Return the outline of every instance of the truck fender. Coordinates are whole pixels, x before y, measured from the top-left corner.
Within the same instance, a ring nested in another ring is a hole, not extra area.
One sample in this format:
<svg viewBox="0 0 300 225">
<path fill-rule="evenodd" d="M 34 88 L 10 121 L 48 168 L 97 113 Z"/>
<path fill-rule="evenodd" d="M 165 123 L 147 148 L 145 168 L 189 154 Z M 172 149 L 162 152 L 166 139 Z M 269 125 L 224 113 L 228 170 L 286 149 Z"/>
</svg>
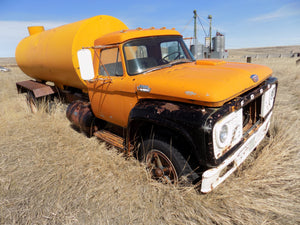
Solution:
<svg viewBox="0 0 300 225">
<path fill-rule="evenodd" d="M 190 145 L 189 153 L 194 153 L 192 152 L 196 150 L 196 146 L 193 142 L 192 138 L 187 131 L 187 128 L 176 122 L 176 118 L 179 118 L 183 112 L 181 112 L 179 107 L 176 103 L 172 103 L 165 101 L 159 101 L 156 100 L 152 101 L 141 101 L 135 105 L 135 106 L 131 111 L 129 116 L 128 129 L 128 142 L 134 143 L 137 134 L 143 126 L 151 126 L 158 127 L 162 130 L 166 130 L 172 133 L 175 133 L 183 137 L 184 141 Z"/>
</svg>

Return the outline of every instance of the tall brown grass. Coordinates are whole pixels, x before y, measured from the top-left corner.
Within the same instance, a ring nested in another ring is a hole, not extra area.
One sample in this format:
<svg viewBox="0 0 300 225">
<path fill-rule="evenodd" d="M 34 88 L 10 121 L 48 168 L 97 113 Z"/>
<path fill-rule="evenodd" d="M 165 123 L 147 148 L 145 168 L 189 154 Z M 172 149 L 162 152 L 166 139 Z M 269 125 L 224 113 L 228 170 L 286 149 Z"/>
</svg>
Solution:
<svg viewBox="0 0 300 225">
<path fill-rule="evenodd" d="M 65 115 L 65 106 L 58 103 L 55 112 L 49 113 L 41 111 L 34 115 L 30 113 L 25 101 L 25 97 L 16 93 L 15 82 L 28 79 L 18 68 L 12 68 L 11 72 L 0 74 L 0 224 L 300 224 L 300 155 L 299 151 L 300 103 L 300 67 L 295 64 L 296 59 L 281 59 L 257 59 L 255 63 L 265 64 L 274 69 L 274 76 L 279 77 L 279 88 L 269 137 L 265 138 L 262 144 L 247 160 L 238 171 L 211 193 L 204 195 L 200 194 L 191 187 L 176 187 L 163 185 L 149 179 L 144 167 L 134 159 L 126 159 L 117 151 L 94 137 L 90 139 L 72 129 Z M 246 59 L 238 58 L 233 60 L 239 61 Z"/>
</svg>

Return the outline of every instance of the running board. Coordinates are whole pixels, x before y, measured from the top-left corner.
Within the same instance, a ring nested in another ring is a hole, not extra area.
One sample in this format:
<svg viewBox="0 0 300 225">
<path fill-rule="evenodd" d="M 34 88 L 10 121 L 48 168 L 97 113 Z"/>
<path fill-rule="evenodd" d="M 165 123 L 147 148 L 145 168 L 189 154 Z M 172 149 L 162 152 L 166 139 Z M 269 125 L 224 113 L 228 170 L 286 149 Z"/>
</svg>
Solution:
<svg viewBox="0 0 300 225">
<path fill-rule="evenodd" d="M 104 130 L 100 130 L 94 133 L 94 135 L 100 139 L 114 146 L 123 150 L 125 149 L 125 144 L 124 146 L 125 141 L 124 138 L 121 137 L 108 131 Z"/>
</svg>

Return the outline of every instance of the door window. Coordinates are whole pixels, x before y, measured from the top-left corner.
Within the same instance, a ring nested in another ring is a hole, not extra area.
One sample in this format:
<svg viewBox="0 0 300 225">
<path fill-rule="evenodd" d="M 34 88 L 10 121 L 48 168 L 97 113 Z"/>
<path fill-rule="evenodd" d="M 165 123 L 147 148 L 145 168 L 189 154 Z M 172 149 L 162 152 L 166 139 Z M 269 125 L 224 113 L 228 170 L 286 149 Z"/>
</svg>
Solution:
<svg viewBox="0 0 300 225">
<path fill-rule="evenodd" d="M 110 76 L 122 76 L 123 74 L 123 70 L 122 66 L 120 53 L 118 48 L 111 48 L 107 49 L 103 49 L 100 54 L 99 71 L 99 75 Z"/>
</svg>

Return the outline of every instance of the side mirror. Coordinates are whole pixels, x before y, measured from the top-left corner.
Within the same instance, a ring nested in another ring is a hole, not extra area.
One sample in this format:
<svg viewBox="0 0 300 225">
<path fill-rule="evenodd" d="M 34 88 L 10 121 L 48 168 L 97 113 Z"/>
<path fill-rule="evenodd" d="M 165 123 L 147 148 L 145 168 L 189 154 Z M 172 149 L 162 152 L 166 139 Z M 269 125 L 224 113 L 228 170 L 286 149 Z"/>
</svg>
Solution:
<svg viewBox="0 0 300 225">
<path fill-rule="evenodd" d="M 79 64 L 80 71 L 80 75 L 83 80 L 90 80 L 94 78 L 94 70 L 92 56 L 90 49 L 81 49 L 77 51 L 77 55 Z"/>
</svg>

